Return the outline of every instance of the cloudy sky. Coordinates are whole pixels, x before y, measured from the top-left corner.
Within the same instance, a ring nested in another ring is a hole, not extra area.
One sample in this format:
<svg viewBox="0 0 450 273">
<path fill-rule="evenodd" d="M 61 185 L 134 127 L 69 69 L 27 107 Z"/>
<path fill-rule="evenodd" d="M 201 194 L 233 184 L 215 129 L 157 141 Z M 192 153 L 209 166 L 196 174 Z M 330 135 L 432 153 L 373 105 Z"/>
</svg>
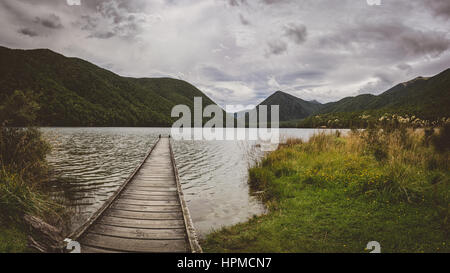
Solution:
<svg viewBox="0 0 450 273">
<path fill-rule="evenodd" d="M 0 45 L 15 48 L 49 48 L 68 56 L 80 57 L 123 76 L 144 77 L 156 77 L 169 76 L 189 81 L 203 91 L 219 104 L 257 104 L 277 89 L 305 99 L 326 102 L 363 93 L 377 94 L 400 82 L 408 80 L 420 75 L 430 76 L 450 67 L 450 0 L 380 0 L 382 5 L 368 5 L 375 0 L 0 0 Z"/>
</svg>

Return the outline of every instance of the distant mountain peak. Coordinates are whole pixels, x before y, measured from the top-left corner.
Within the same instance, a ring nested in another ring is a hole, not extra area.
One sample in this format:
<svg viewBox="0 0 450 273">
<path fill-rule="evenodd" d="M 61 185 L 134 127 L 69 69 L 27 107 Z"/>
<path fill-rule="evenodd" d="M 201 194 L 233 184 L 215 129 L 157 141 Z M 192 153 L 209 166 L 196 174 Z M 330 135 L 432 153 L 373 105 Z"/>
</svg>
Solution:
<svg viewBox="0 0 450 273">
<path fill-rule="evenodd" d="M 419 76 L 415 78 L 409 81 L 408 81 L 401 83 L 401 85 L 406 86 L 407 86 L 414 83 L 418 81 L 424 80 L 428 80 L 429 78 L 427 77 Z"/>
<path fill-rule="evenodd" d="M 280 121 L 284 121 L 304 118 L 319 110 L 323 105 L 317 102 L 312 102 L 306 101 L 290 94 L 282 91 L 278 90 L 271 95 L 258 105 L 279 105 L 279 109 L 280 113 L 279 115 Z"/>
</svg>

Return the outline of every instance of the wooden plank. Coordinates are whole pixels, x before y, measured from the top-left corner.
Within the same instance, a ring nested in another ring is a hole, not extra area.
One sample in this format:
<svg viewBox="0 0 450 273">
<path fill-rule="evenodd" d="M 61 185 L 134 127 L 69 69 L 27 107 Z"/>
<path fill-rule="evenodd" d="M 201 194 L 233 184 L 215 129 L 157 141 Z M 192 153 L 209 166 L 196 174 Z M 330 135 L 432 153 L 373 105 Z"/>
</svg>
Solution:
<svg viewBox="0 0 450 273">
<path fill-rule="evenodd" d="M 129 189 L 143 191 L 174 191 L 178 190 L 174 187 L 170 185 L 158 186 L 160 185 L 151 185 L 139 184 L 135 184 L 137 185 L 132 185 L 127 188 Z"/>
<path fill-rule="evenodd" d="M 170 173 L 173 171 L 171 166 L 170 165 L 160 166 L 156 166 L 148 164 L 146 164 L 140 169 L 140 173 L 142 174 L 148 172 L 152 173 L 153 172 L 157 172 Z M 167 161 L 169 160 L 165 160 L 163 161 Z"/>
<path fill-rule="evenodd" d="M 160 181 L 172 181 L 174 180 L 173 176 L 152 176 L 148 175 L 144 176 L 140 175 L 141 176 L 136 176 L 135 180 L 136 178 L 137 182 L 138 180 L 153 181 L 157 180 Z"/>
<path fill-rule="evenodd" d="M 140 188 L 136 190 L 145 190 L 145 188 L 155 188 L 155 189 L 159 188 L 167 190 L 168 189 L 174 191 L 172 190 L 176 190 L 176 185 L 175 185 L 172 183 L 163 184 L 155 182 L 148 182 L 140 181 L 136 181 L 135 184 L 129 189 L 135 189 L 136 191 L 135 187 L 139 187 Z"/>
<path fill-rule="evenodd" d="M 176 189 L 176 185 L 172 182 L 167 182 L 163 184 L 164 183 L 153 181 L 136 181 L 133 186 L 134 187 L 152 187 L 169 188 Z"/>
<path fill-rule="evenodd" d="M 141 179 L 136 179 L 133 184 L 136 186 L 144 185 L 145 186 L 154 185 L 152 186 L 169 187 L 176 187 L 175 180 L 159 179 L 145 179 L 139 178 Z"/>
<path fill-rule="evenodd" d="M 169 196 L 173 195 L 177 196 L 177 191 L 173 190 L 174 191 L 156 191 L 158 190 L 143 191 L 128 189 L 124 191 L 123 194 L 128 194 L 146 196 L 155 196 L 169 195 Z"/>
<path fill-rule="evenodd" d="M 121 197 L 121 199 L 133 200 L 150 201 L 162 201 L 166 200 L 173 201 L 178 200 L 178 199 L 177 195 L 139 195 L 127 194 L 123 194 Z"/>
<path fill-rule="evenodd" d="M 148 240 L 132 239 L 115 237 L 95 234 L 87 233 L 83 240 L 84 244 L 94 247 L 98 247 L 113 250 L 133 252 L 187 252 L 186 244 L 185 240 Z"/>
<path fill-rule="evenodd" d="M 110 216 L 126 218 L 142 219 L 151 220 L 171 220 L 182 219 L 182 215 L 181 210 L 178 212 L 153 212 L 131 211 L 112 208 L 104 215 Z"/>
<path fill-rule="evenodd" d="M 181 211 L 181 210 L 180 206 L 144 206 L 140 205 L 122 204 L 114 204 L 113 208 L 121 209 L 126 210 L 132 211 L 147 212 L 177 212 Z"/>
<path fill-rule="evenodd" d="M 135 191 L 129 190 L 131 191 L 126 191 L 121 195 L 124 196 L 129 195 L 137 197 L 143 197 L 162 196 L 173 197 L 173 196 L 177 197 L 178 195 L 176 191 L 149 191 L 145 192 Z"/>
<path fill-rule="evenodd" d="M 104 225 L 98 224 L 93 229 L 89 230 L 90 233 L 102 235 L 134 239 L 139 239 L 168 240 L 175 240 L 173 239 L 186 240 L 186 234 L 183 229 L 141 229 L 122 227 Z"/>
<path fill-rule="evenodd" d="M 158 161 L 163 163 L 163 165 L 155 165 L 147 162 L 147 164 L 143 165 L 144 166 L 140 169 L 141 173 L 148 171 L 152 171 L 156 170 L 161 171 L 167 171 L 167 172 L 172 170 L 172 166 L 166 164 L 166 162 L 171 159 L 169 159 L 158 157 L 159 158 L 154 158 Z"/>
<path fill-rule="evenodd" d="M 119 204 L 129 204 L 133 205 L 152 206 L 165 206 L 169 205 L 170 206 L 179 205 L 179 201 L 177 200 L 167 200 L 153 201 L 135 200 L 123 198 L 121 198 L 116 202 Z"/>
<path fill-rule="evenodd" d="M 97 223 L 108 225 L 136 228 L 161 229 L 175 229 L 184 228 L 184 223 L 182 219 L 172 220 L 145 220 L 139 219 L 123 218 L 108 216 L 104 215 Z"/>
<path fill-rule="evenodd" d="M 110 250 L 99 248 L 94 247 L 86 245 L 80 245 L 81 249 L 80 248 L 81 253 L 120 253 L 122 252 L 123 254 L 123 251 L 118 251 Z"/>
</svg>

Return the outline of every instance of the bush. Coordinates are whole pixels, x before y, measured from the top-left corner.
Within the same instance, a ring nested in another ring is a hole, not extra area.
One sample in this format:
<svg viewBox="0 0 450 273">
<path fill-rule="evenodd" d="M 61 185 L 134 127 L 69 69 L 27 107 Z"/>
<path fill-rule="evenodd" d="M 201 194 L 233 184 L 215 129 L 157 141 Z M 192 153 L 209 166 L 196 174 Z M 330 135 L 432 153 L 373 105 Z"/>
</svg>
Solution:
<svg viewBox="0 0 450 273">
<path fill-rule="evenodd" d="M 3 169 L 4 170 L 0 170 L 0 218 L 16 221 L 21 221 L 23 215 L 28 214 L 43 216 L 52 212 L 55 205 L 49 198 L 39 192 L 31 185 L 25 181 L 23 179 L 20 175 L 14 173 L 10 173 Z"/>
<path fill-rule="evenodd" d="M 443 153 L 447 152 L 450 148 L 450 124 L 446 123 L 441 129 L 439 133 L 440 134 L 435 134 L 431 136 L 431 141 L 437 152 L 442 153 Z"/>
<path fill-rule="evenodd" d="M 35 125 L 36 112 L 39 108 L 35 102 L 35 97 L 32 92 L 15 91 L 12 95 L 2 97 L 0 103 L 0 225 L 4 237 L 0 236 L 0 252 L 21 251 L 26 251 L 23 238 L 27 237 L 27 229 L 23 222 L 23 215 L 28 214 L 38 216 L 45 219 L 53 219 L 60 207 L 49 198 L 41 189 L 41 182 L 47 181 L 47 166 L 45 158 L 51 147 L 43 140 L 39 130 L 30 126 Z M 16 240 L 11 236 L 15 236 L 22 237 L 20 247 L 15 247 Z M 8 127 L 9 123 L 23 127 L 24 128 Z"/>
<path fill-rule="evenodd" d="M 47 170 L 47 166 L 45 158 L 51 147 L 42 139 L 40 131 L 35 128 L 16 128 L 0 127 L 0 164 L 7 171 L 19 174 L 25 179 L 31 183 L 39 182 L 44 177 Z"/>
</svg>

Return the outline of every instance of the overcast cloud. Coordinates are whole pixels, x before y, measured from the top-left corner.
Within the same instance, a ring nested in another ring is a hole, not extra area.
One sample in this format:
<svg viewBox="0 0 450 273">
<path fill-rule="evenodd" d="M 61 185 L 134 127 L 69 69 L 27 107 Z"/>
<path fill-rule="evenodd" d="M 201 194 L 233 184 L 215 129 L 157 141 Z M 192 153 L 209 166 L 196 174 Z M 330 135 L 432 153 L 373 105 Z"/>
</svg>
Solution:
<svg viewBox="0 0 450 273">
<path fill-rule="evenodd" d="M 145 77 L 156 77 L 167 76 L 183 79 L 195 85 L 222 106 L 226 104 L 256 104 L 275 91 L 281 90 L 304 99 L 326 102 L 363 93 L 377 94 L 400 82 L 422 75 L 430 76 L 450 67 L 450 2 L 446 0 L 383 0 L 380 6 L 369 6 L 366 0 L 115 0 L 81 0 L 81 5 L 68 5 L 66 0 L 0 0 L 0 45 L 15 48 L 48 48 L 66 55 L 80 57 L 124 76 Z"/>
</svg>

